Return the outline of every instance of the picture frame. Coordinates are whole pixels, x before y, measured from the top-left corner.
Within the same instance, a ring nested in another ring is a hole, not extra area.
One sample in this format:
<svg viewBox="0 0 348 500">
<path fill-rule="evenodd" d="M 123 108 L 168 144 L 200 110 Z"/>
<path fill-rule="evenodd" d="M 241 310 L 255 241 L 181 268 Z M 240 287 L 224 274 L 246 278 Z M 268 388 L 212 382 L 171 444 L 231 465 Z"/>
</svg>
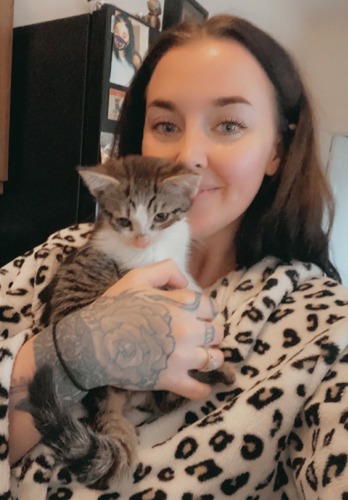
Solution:
<svg viewBox="0 0 348 500">
<path fill-rule="evenodd" d="M 105 10 L 106 14 L 105 20 L 106 25 L 103 78 L 102 119 L 101 130 L 104 132 L 113 132 L 118 118 L 118 112 L 125 93 L 136 70 L 136 66 L 140 65 L 147 51 L 148 47 L 160 32 L 154 28 L 148 26 L 144 21 L 115 5 L 106 4 L 102 6 L 101 11 Z M 115 20 L 120 17 L 123 19 L 127 19 L 128 27 L 133 33 L 134 52 L 136 55 L 137 63 L 134 68 L 134 73 L 130 74 L 124 74 L 117 66 L 118 61 L 115 57 L 114 49 L 115 33 L 114 34 Z M 93 14 L 98 15 L 99 10 Z"/>
<path fill-rule="evenodd" d="M 170 27 L 183 21 L 196 20 L 202 20 L 207 18 L 210 13 L 195 0 L 164 0 L 164 7 L 163 12 L 162 31 Z"/>
</svg>

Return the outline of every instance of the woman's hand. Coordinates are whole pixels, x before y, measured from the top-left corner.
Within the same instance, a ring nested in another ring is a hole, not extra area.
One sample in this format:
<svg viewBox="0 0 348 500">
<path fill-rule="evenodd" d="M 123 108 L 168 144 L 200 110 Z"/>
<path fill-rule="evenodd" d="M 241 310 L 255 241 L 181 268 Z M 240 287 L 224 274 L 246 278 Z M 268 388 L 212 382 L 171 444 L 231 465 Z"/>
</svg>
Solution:
<svg viewBox="0 0 348 500">
<path fill-rule="evenodd" d="M 190 377 L 188 371 L 192 369 L 201 369 L 207 361 L 206 346 L 215 346 L 210 351 L 214 356 L 217 368 L 223 364 L 223 353 L 216 347 L 223 339 L 223 329 L 211 323 L 216 314 L 213 299 L 184 288 L 188 283 L 173 262 L 168 260 L 157 264 L 131 271 L 108 290 L 105 294 L 90 305 L 71 314 L 58 323 L 56 329 L 57 345 L 64 363 L 79 384 L 87 390 L 104 385 L 113 385 L 122 389 L 141 390 L 168 390 L 191 399 L 200 399 L 210 395 L 210 387 Z M 52 359 L 52 337 L 45 331 L 36 336 L 34 342 L 35 361 L 37 368 L 45 364 L 55 365 L 54 376 L 58 394 L 66 399 L 80 399 L 85 393 L 77 393 L 59 366 Z M 172 288 L 169 292 L 158 288 L 165 286 Z"/>
</svg>

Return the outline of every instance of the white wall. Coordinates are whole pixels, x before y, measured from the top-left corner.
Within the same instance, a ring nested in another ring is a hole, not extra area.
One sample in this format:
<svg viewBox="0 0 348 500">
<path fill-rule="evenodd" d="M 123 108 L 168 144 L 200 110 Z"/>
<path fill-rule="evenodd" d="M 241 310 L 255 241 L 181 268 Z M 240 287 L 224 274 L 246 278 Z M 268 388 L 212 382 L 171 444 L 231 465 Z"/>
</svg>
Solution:
<svg viewBox="0 0 348 500">
<path fill-rule="evenodd" d="M 302 26 L 303 20 L 301 14 L 302 9 L 301 5 L 306 2 L 299 3 L 293 0 L 215 0 L 199 0 L 202 5 L 209 11 L 210 15 L 225 13 L 231 14 L 245 18 L 259 27 L 270 33 L 291 52 L 295 52 L 302 32 Z"/>
<path fill-rule="evenodd" d="M 303 36 L 303 49 L 300 56 L 315 98 L 323 127 L 335 133 L 348 131 L 348 10 L 348 0 L 346 11 L 342 13 L 339 9 L 328 12 L 323 11 L 307 16 Z"/>
<path fill-rule="evenodd" d="M 332 145 L 329 163 L 329 175 L 335 197 L 337 201 L 336 206 L 336 216 L 332 234 L 332 258 L 338 265 L 342 278 L 344 284 L 348 285 L 348 229 L 347 218 L 348 212 L 347 208 L 348 192 L 348 136 L 337 135 L 334 139 Z"/>
<path fill-rule="evenodd" d="M 51 20 L 60 18 L 73 16 L 89 12 L 89 8 L 87 0 L 15 0 L 14 5 L 14 27 L 22 26 Z"/>
<path fill-rule="evenodd" d="M 88 0 L 15 0 L 14 13 L 14 26 L 16 27 L 66 17 L 88 13 L 90 6 Z M 126 11 L 132 14 L 138 14 L 140 13 L 144 15 L 148 12 L 146 0 L 108 0 L 103 3 L 114 4 Z M 162 7 L 165 0 L 160 0 Z"/>
</svg>

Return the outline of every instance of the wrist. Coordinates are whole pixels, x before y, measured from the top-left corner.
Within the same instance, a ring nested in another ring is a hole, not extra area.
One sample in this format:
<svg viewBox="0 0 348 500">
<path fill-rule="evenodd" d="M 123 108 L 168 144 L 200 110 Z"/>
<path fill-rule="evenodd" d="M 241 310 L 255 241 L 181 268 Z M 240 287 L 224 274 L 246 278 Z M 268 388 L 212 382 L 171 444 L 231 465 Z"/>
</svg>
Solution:
<svg viewBox="0 0 348 500">
<path fill-rule="evenodd" d="M 9 420 L 9 459 L 11 465 L 15 463 L 31 448 L 40 440 L 40 435 L 34 428 L 31 416 L 25 411 L 21 410 L 21 404 L 28 399 L 28 387 L 33 378 L 35 371 L 35 365 L 32 339 L 28 339 L 19 350 L 14 361 L 11 377 L 11 382 L 9 402 L 9 410 L 8 414 Z"/>
<path fill-rule="evenodd" d="M 27 396 L 27 388 L 35 373 L 35 364 L 33 348 L 33 339 L 30 339 L 25 342 L 19 350 L 15 358 L 11 375 L 11 406 L 14 407 L 22 399 Z"/>
<path fill-rule="evenodd" d="M 59 346 L 62 341 L 62 334 L 63 332 L 61 326 L 58 327 L 54 337 L 53 325 L 50 325 L 49 327 L 42 331 L 33 338 L 33 350 L 34 364 L 37 369 L 47 365 L 51 367 L 53 371 L 53 383 L 58 397 L 66 403 L 73 403 L 81 400 L 87 393 L 76 386 L 68 375 L 67 371 L 61 356 L 60 355 Z"/>
</svg>

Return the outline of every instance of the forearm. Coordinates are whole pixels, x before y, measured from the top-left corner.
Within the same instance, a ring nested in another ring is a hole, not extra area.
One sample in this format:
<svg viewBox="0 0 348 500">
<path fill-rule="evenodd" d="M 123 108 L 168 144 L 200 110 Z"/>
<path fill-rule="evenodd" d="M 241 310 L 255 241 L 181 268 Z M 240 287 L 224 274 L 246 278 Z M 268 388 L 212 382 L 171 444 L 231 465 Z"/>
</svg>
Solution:
<svg viewBox="0 0 348 500">
<path fill-rule="evenodd" d="M 11 465 L 16 462 L 40 440 L 40 435 L 35 428 L 32 417 L 29 412 L 27 407 L 28 395 L 28 387 L 34 376 L 37 369 L 46 364 L 52 368 L 54 377 L 54 381 L 58 396 L 69 403 L 80 400 L 85 394 L 77 390 L 70 382 L 61 366 L 56 354 L 52 338 L 52 327 L 48 327 L 37 335 L 26 342 L 17 354 L 14 364 L 11 379 L 9 407 L 9 456 Z"/>
<path fill-rule="evenodd" d="M 28 398 L 28 383 L 32 380 L 35 370 L 35 366 L 33 348 L 33 339 L 29 339 L 22 347 L 18 353 L 15 360 L 12 372 L 9 400 L 9 457 L 11 465 L 17 461 L 40 440 L 40 436 L 35 428 L 30 414 L 24 411 L 17 409 L 19 404 Z"/>
</svg>

